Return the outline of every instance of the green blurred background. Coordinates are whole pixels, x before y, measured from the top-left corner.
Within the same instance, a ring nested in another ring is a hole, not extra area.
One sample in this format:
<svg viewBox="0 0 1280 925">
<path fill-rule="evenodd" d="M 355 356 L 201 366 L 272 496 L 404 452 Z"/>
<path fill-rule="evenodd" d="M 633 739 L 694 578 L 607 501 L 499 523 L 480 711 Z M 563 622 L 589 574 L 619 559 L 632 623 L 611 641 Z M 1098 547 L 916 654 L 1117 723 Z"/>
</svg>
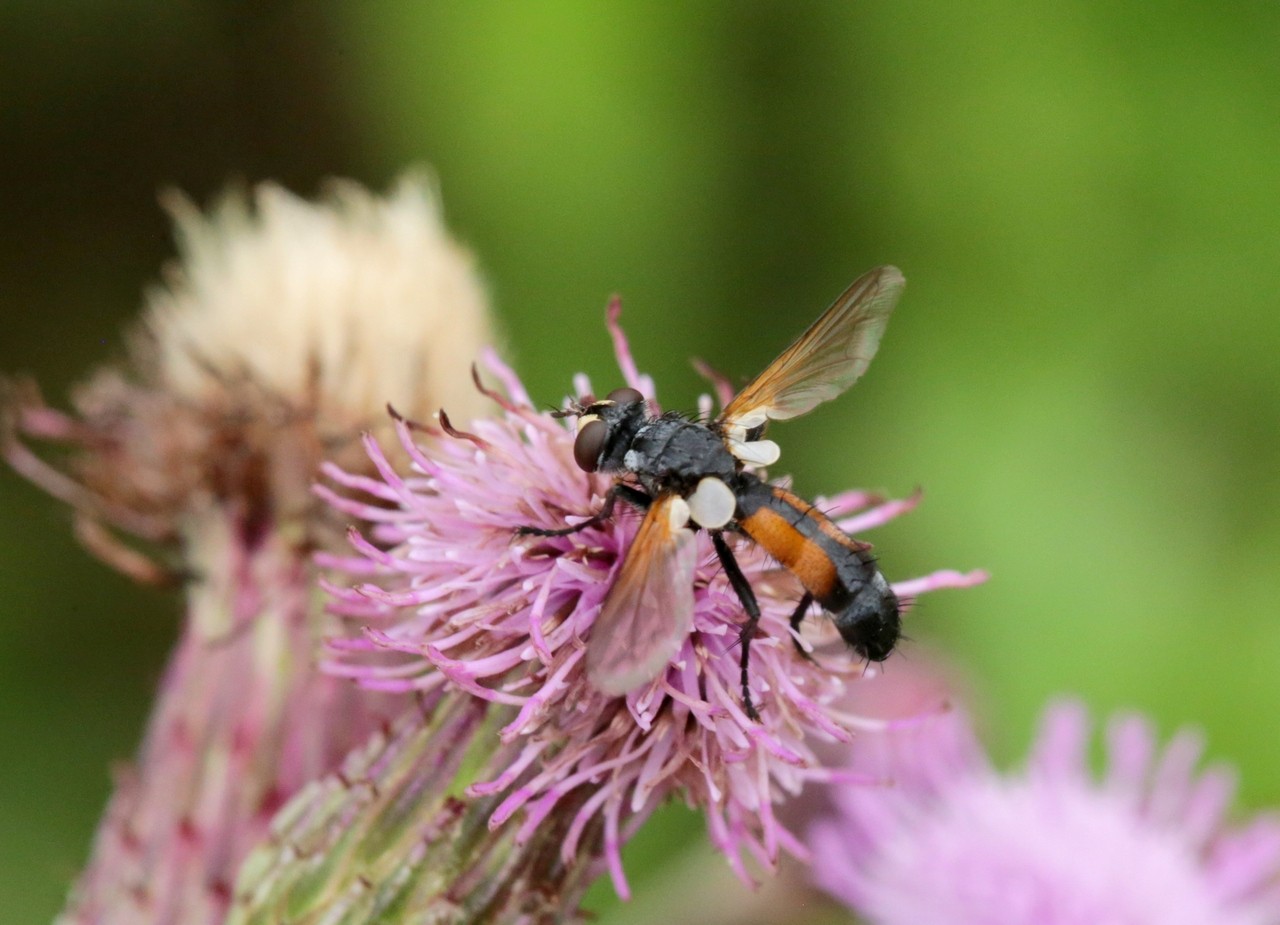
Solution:
<svg viewBox="0 0 1280 925">
<path fill-rule="evenodd" d="M 927 597 L 910 619 L 910 634 L 963 666 L 996 754 L 1015 758 L 1047 696 L 1074 691 L 1099 711 L 1126 704 L 1150 711 L 1166 731 L 1187 720 L 1206 728 L 1212 754 L 1239 762 L 1247 806 L 1280 803 L 1280 619 L 1280 434 L 1280 9 L 1271 3 L 732 3 L 597 3 L 63 2 L 9 1 L 0 10 L 0 370 L 34 372 L 55 404 L 94 363 L 118 355 L 119 333 L 173 248 L 154 194 L 173 184 L 206 201 L 230 180 L 276 179 L 308 195 L 332 174 L 384 188 L 406 164 L 431 164 L 439 175 L 451 228 L 479 254 L 516 363 L 533 395 L 555 402 L 579 368 L 604 385 L 616 379 L 601 316 L 607 295 L 621 291 L 640 366 L 655 374 L 667 403 L 687 407 L 701 385 L 685 361 L 695 353 L 739 377 L 754 373 L 860 271 L 886 261 L 902 266 L 911 284 L 870 374 L 846 399 L 776 431 L 799 489 L 808 495 L 854 485 L 928 494 L 921 510 L 875 536 L 887 572 L 904 577 L 942 566 L 989 568 L 989 586 Z M 68 513 L 6 472 L 0 479 L 0 902 L 6 922 L 48 921 L 82 860 L 109 787 L 108 766 L 131 755 L 174 629 L 177 598 L 131 587 L 70 542 Z M 645 837 L 630 864 L 640 894 L 688 860 L 670 842 L 700 838 L 700 823 L 676 812 Z"/>
</svg>

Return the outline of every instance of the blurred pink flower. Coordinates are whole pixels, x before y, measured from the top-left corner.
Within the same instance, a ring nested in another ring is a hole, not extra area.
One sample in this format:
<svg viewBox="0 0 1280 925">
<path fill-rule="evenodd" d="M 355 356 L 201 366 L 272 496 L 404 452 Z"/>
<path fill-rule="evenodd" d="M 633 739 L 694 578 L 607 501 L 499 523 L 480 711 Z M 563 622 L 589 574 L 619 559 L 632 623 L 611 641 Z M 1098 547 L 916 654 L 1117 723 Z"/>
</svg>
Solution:
<svg viewBox="0 0 1280 925">
<path fill-rule="evenodd" d="M 1099 780 L 1089 771 L 1089 720 L 1081 705 L 1063 702 L 1048 709 L 1025 770 L 1003 776 L 992 768 L 962 711 L 893 724 L 883 734 L 864 737 L 851 763 L 854 772 L 887 780 L 892 786 L 830 788 L 834 809 L 810 824 L 806 840 L 814 858 L 812 874 L 819 885 L 876 925 L 1135 925 L 1259 925 L 1280 922 L 1280 820 L 1261 816 L 1240 828 L 1228 826 L 1223 817 L 1234 795 L 1234 775 L 1223 766 L 1196 773 L 1204 743 L 1194 732 L 1182 731 L 1160 749 L 1150 722 L 1134 714 L 1116 716 L 1106 727 L 1106 771 Z"/>
<path fill-rule="evenodd" d="M 619 895 L 627 895 L 619 848 L 657 805 L 673 795 L 706 812 L 712 841 L 743 879 L 750 881 L 745 855 L 770 871 L 783 849 L 804 857 L 805 849 L 774 816 L 774 805 L 809 782 L 842 780 L 844 772 L 823 767 L 813 751 L 814 738 L 848 743 L 863 722 L 839 706 L 846 684 L 873 670 L 843 653 L 810 661 L 796 654 L 788 622 L 800 593 L 789 575 L 746 542 L 729 540 L 759 598 L 763 619 L 752 647 L 751 686 L 762 720 L 752 722 L 743 711 L 736 646 L 744 616 L 704 533 L 700 533 L 694 630 L 659 678 L 622 698 L 605 695 L 589 685 L 583 664 L 584 646 L 639 519 L 625 514 L 573 536 L 523 539 L 513 535 L 517 525 L 559 526 L 598 511 L 611 480 L 583 473 L 574 462 L 572 427 L 536 411 L 515 375 L 490 353 L 484 363 L 506 394 L 491 393 L 503 412 L 458 432 L 442 417 L 442 429 L 452 437 L 419 447 L 412 424 L 398 421 L 399 441 L 413 472 L 401 476 L 377 439 L 366 440 L 377 479 L 325 467 L 338 490 L 321 489 L 337 509 L 377 525 L 368 538 L 352 533 L 358 556 L 327 560 L 338 570 L 377 581 L 333 589 L 337 611 L 367 624 L 363 639 L 339 642 L 329 670 L 381 691 L 457 689 L 506 708 L 500 736 L 506 764 L 499 773 L 468 788 L 471 796 L 503 795 L 489 821 L 493 829 L 518 816 L 517 843 L 534 835 L 549 820 L 567 824 L 560 854 L 567 864 L 575 859 L 583 833 L 603 819 L 603 854 Z M 889 503 L 855 491 L 822 502 L 845 531 L 862 532 L 913 508 L 917 499 Z M 614 308 L 609 321 L 625 381 L 652 398 L 653 382 L 636 371 Z M 942 572 L 894 587 L 903 596 L 979 582 L 984 575 Z M 580 396 L 592 393 L 591 385 L 581 376 L 575 383 Z"/>
</svg>

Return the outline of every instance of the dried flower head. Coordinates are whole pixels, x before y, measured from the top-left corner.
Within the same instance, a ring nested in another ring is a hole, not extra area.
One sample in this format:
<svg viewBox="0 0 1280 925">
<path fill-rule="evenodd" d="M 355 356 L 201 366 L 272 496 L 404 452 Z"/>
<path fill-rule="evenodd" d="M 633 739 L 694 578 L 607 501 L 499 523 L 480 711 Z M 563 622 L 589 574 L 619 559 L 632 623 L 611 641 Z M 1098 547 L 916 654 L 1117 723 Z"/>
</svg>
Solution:
<svg viewBox="0 0 1280 925">
<path fill-rule="evenodd" d="M 1082 925 L 1160 922 L 1164 925 L 1263 925 L 1280 921 L 1280 819 L 1259 818 L 1238 829 L 1223 821 L 1234 792 L 1234 776 L 1223 766 L 1196 772 L 1203 746 L 1200 736 L 1185 730 L 1159 749 L 1150 722 L 1134 714 L 1116 716 L 1106 727 L 1107 768 L 1099 781 L 1088 768 L 1089 722 L 1081 705 L 1063 702 L 1048 709 L 1029 761 L 1023 771 L 1002 776 L 990 766 L 962 711 L 899 725 L 882 734 L 865 737 L 851 764 L 857 772 L 892 780 L 893 787 L 831 789 L 835 810 L 812 824 L 806 840 L 814 855 L 813 874 L 819 885 L 876 925 Z"/>
<path fill-rule="evenodd" d="M 380 426 L 388 399 L 422 411 L 445 401 L 476 402 L 454 388 L 488 328 L 483 298 L 468 257 L 448 240 L 427 187 L 411 178 L 385 200 L 343 183 L 321 204 L 306 203 L 269 184 L 251 198 L 230 197 L 206 219 L 184 200 L 173 200 L 185 260 L 152 295 L 127 368 L 102 370 L 74 395 L 75 416 L 45 407 L 32 385 L 17 386 L 2 410 L 0 449 L 13 467 L 76 508 L 79 534 L 96 554 L 138 579 L 182 581 L 187 588 L 187 616 L 135 767 L 122 774 L 96 838 L 94 852 L 61 920 L 67 923 L 223 922 L 237 868 L 279 807 L 307 783 L 328 772 L 384 721 L 388 700 L 316 671 L 321 640 L 340 630 L 314 593 L 313 549 L 342 538 L 332 513 L 310 491 L 322 455 L 364 466 L 357 435 L 361 427 Z M 31 445 L 35 440 L 62 443 L 70 449 L 65 470 L 48 462 Z"/>
<path fill-rule="evenodd" d="M 130 365 L 103 369 L 74 393 L 75 419 L 48 409 L 31 383 L 13 385 L 0 426 L 4 455 L 15 468 L 77 509 L 79 534 L 94 552 L 138 578 L 162 578 L 162 570 L 119 543 L 107 526 L 137 541 L 171 548 L 199 544 L 191 525 L 208 512 L 235 508 L 246 538 L 271 525 L 287 525 L 299 543 L 312 542 L 323 513 L 308 489 L 322 455 L 358 468 L 364 462 L 355 437 L 361 429 L 382 429 L 388 400 L 414 414 L 427 414 L 445 400 L 479 412 L 477 395 L 459 386 L 479 345 L 489 339 L 488 316 L 470 258 L 446 237 L 431 192 L 422 180 L 409 177 L 385 200 L 349 183 L 335 183 L 328 201 L 313 205 L 269 183 L 258 188 L 252 201 L 230 194 L 207 218 L 177 194 L 169 197 L 184 260 L 167 271 L 167 285 L 152 291 L 143 322 L 130 339 Z M 24 444 L 23 438 L 65 443 L 76 449 L 67 475 L 46 464 Z"/>
<path fill-rule="evenodd" d="M 743 571 L 756 590 L 763 616 L 752 650 L 751 688 L 762 718 L 752 722 L 741 703 L 737 644 L 744 616 L 704 533 L 698 535 L 693 631 L 656 680 L 622 697 L 606 696 L 587 682 L 583 647 L 637 527 L 638 518 L 624 514 L 571 536 L 517 540 L 513 532 L 520 525 L 555 527 L 597 512 L 611 481 L 582 471 L 574 462 L 572 429 L 535 410 L 516 376 L 490 353 L 484 363 L 506 394 L 490 393 L 503 413 L 458 431 L 442 416 L 443 435 L 422 447 L 412 424 L 397 421 L 399 441 L 413 472 L 401 476 L 377 439 L 365 441 L 379 475 L 373 479 L 327 465 L 326 473 L 340 490 L 322 490 L 337 509 L 377 525 L 368 538 L 352 533 L 358 556 L 329 560 L 329 565 L 376 581 L 334 589 L 336 610 L 367 625 L 363 638 L 340 643 L 331 670 L 378 690 L 458 690 L 503 707 L 506 718 L 499 734 L 507 762 L 499 774 L 469 786 L 471 796 L 504 795 L 490 819 L 490 826 L 518 825 L 518 842 L 553 824 L 563 827 L 562 856 L 573 860 L 583 831 L 603 818 L 605 859 L 619 894 L 627 895 L 619 851 L 626 838 L 660 802 L 674 795 L 706 812 L 712 840 L 743 879 L 750 880 L 744 856 L 772 870 L 782 849 L 804 856 L 805 848 L 775 819 L 774 804 L 811 781 L 831 781 L 842 776 L 817 762 L 810 737 L 848 742 L 862 721 L 838 706 L 843 687 L 871 669 L 841 654 L 808 660 L 797 654 L 788 622 L 800 594 L 790 576 L 749 544 L 734 547 Z M 918 499 L 889 503 L 855 491 L 822 502 L 844 530 L 860 533 L 912 508 Z M 610 323 L 626 383 L 653 399 L 653 382 L 638 373 L 612 312 Z M 901 595 L 974 583 L 984 576 L 944 572 L 896 586 Z M 578 379 L 578 394 L 591 394 L 590 382 Z"/>
<path fill-rule="evenodd" d="M 374 196 L 353 182 L 334 181 L 323 204 L 315 205 L 269 183 L 258 188 L 251 204 L 242 196 L 228 196 L 208 218 L 182 197 L 171 195 L 167 202 L 175 217 L 184 262 L 169 272 L 166 286 L 152 293 L 146 325 L 152 339 L 165 346 L 158 357 L 160 378 L 172 394 L 198 402 L 229 379 L 251 381 L 268 394 L 308 399 L 335 430 L 378 426 L 387 401 L 410 414 L 427 415 L 443 402 L 460 411 L 479 408 L 467 385 L 467 371 L 479 345 L 490 340 L 487 304 L 470 255 L 450 238 L 441 221 L 435 195 L 424 176 L 408 176 L 386 198 Z"/>
</svg>

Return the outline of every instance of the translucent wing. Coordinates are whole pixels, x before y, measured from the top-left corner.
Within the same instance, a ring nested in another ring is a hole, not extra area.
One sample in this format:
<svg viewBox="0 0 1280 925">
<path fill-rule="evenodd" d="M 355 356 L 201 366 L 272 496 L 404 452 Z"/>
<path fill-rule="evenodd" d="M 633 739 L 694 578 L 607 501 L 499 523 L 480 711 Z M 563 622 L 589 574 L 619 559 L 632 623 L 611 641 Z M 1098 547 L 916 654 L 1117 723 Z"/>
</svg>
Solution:
<svg viewBox="0 0 1280 925">
<path fill-rule="evenodd" d="M 685 527 L 689 520 L 688 504 L 676 494 L 658 497 L 650 507 L 628 552 L 618 577 L 592 627 L 586 655 L 587 676 L 593 686 L 608 695 L 622 695 L 655 678 L 676 653 L 692 628 L 694 599 L 693 586 L 696 558 L 694 533 Z"/>
<path fill-rule="evenodd" d="M 900 271 L 889 265 L 872 270 L 857 279 L 797 340 L 727 405 L 719 422 L 731 440 L 741 441 L 747 432 L 764 424 L 769 420 L 784 420 L 799 416 L 848 389 L 865 371 L 876 352 L 889 317 L 906 283 Z"/>
</svg>

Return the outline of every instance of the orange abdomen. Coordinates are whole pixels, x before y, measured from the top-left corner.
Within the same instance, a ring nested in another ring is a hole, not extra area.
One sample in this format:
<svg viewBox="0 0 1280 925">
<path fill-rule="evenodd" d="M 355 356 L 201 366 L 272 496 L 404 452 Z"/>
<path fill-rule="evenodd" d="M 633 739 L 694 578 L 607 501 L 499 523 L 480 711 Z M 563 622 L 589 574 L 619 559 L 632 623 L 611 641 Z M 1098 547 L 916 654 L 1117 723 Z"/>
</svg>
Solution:
<svg viewBox="0 0 1280 925">
<path fill-rule="evenodd" d="M 835 588 L 836 571 L 831 559 L 817 542 L 803 533 L 787 518 L 770 508 L 762 508 L 738 522 L 744 532 L 795 575 L 805 589 L 820 601 L 828 597 Z"/>
<path fill-rule="evenodd" d="M 840 565 L 852 557 L 861 559 L 862 548 L 839 530 L 831 520 L 809 503 L 784 489 L 759 483 L 739 494 L 740 512 L 738 524 L 742 531 L 796 576 L 804 588 L 826 609 L 838 609 L 850 591 L 842 577 Z"/>
</svg>

